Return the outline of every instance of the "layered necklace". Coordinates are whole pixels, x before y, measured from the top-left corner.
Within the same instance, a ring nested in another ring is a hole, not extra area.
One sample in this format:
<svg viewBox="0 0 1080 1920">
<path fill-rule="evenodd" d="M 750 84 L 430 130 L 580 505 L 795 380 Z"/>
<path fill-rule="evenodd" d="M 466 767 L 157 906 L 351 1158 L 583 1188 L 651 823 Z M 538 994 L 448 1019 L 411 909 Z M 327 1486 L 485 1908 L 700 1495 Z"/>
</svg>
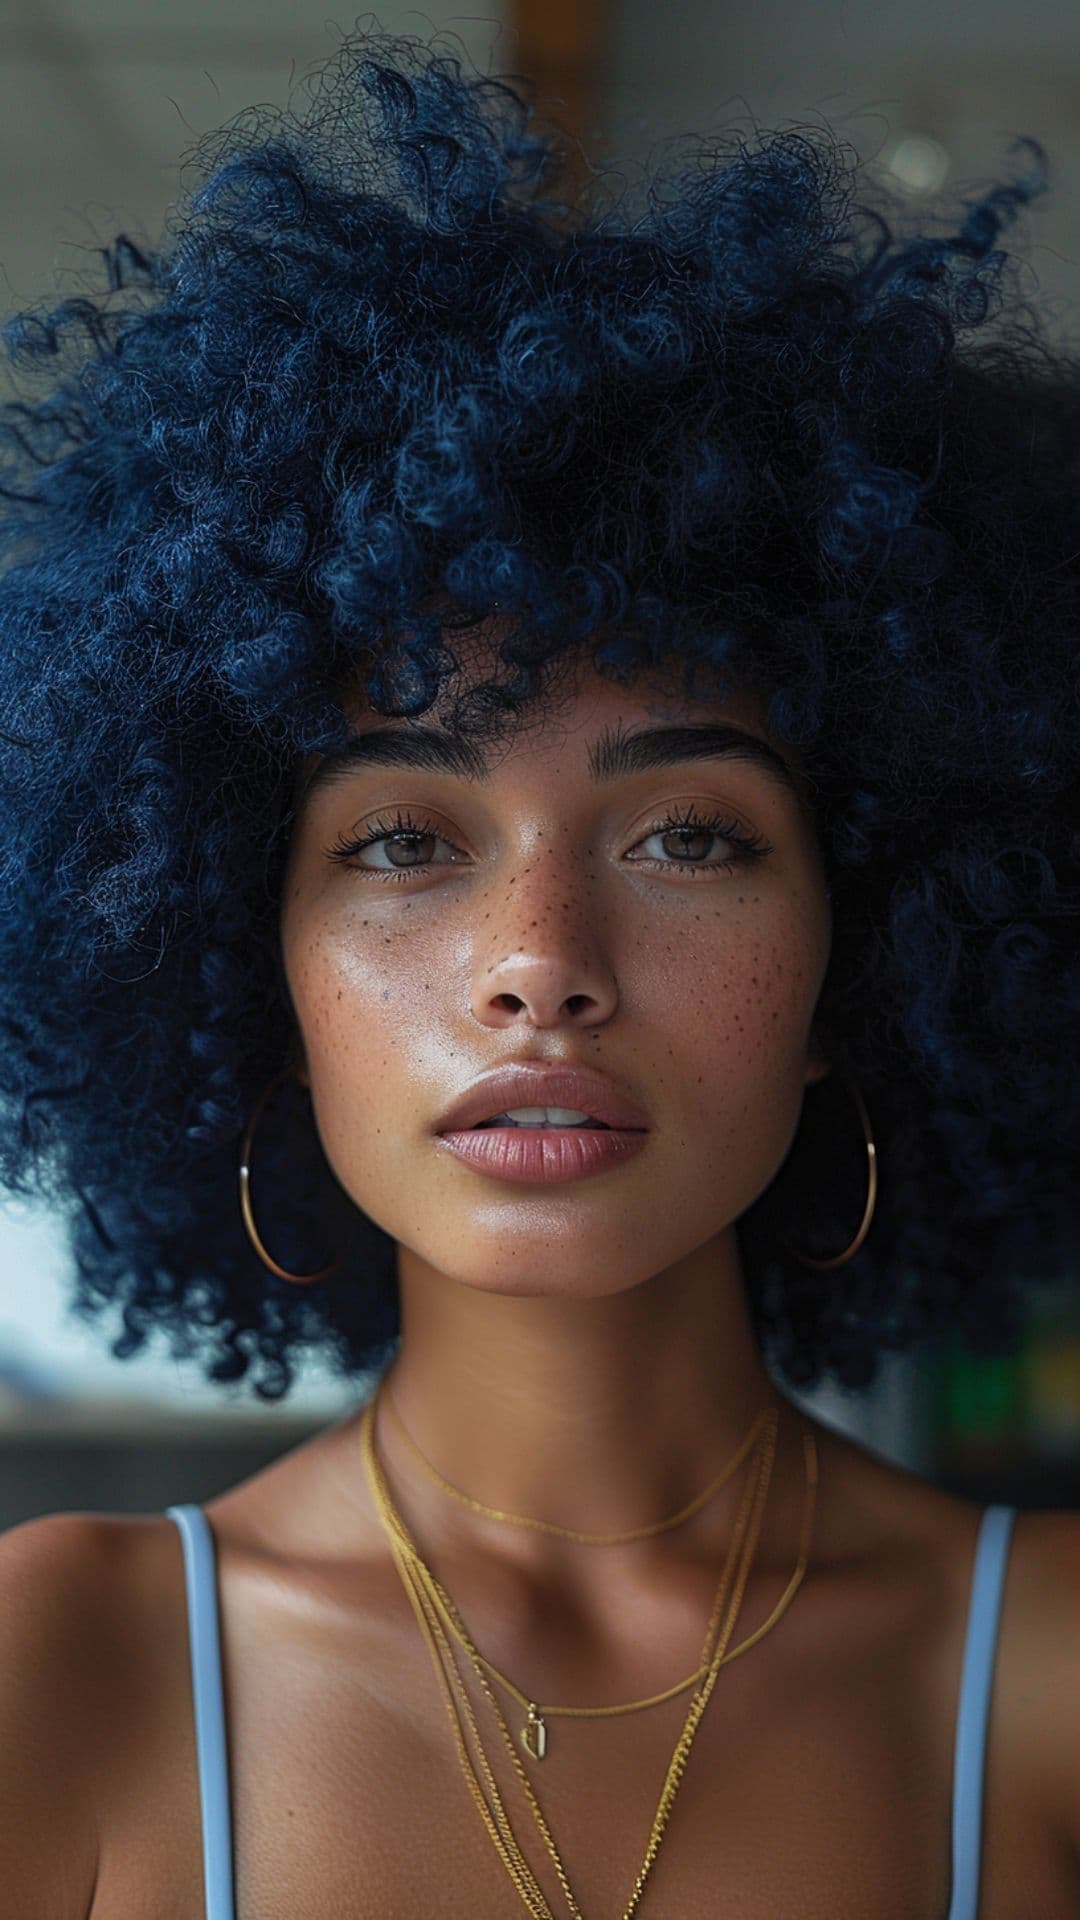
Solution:
<svg viewBox="0 0 1080 1920">
<path fill-rule="evenodd" d="M 584 1920 L 520 1754 L 538 1765 L 548 1752 L 549 1719 L 615 1716 L 647 1709 L 694 1687 L 693 1697 L 669 1764 L 645 1852 L 623 1920 L 635 1915 L 666 1830 L 697 1729 L 721 1668 L 759 1642 L 787 1610 L 807 1571 L 818 1480 L 817 1449 L 808 1423 L 802 1423 L 805 1488 L 798 1558 L 791 1579 L 770 1615 L 750 1636 L 728 1649 L 756 1552 L 775 1459 L 779 1412 L 776 1400 L 766 1400 L 732 1459 L 702 1493 L 675 1514 L 651 1526 L 615 1535 L 589 1534 L 485 1506 L 443 1478 L 421 1452 L 394 1408 L 383 1377 L 363 1412 L 359 1432 L 362 1461 L 372 1496 L 399 1574 L 431 1656 L 448 1711 L 462 1772 L 486 1829 L 526 1909 L 540 1920 L 555 1920 L 552 1909 L 511 1828 L 465 1685 L 454 1657 L 452 1641 L 464 1652 L 476 1675 L 574 1920 Z M 749 1460 L 742 1497 L 695 1672 L 678 1684 L 647 1698 L 602 1708 L 541 1704 L 522 1691 L 477 1650 L 449 1594 L 426 1564 L 393 1501 L 374 1444 L 375 1417 L 384 1404 L 425 1470 L 452 1498 L 487 1516 L 590 1544 L 619 1544 L 670 1530 L 699 1510 Z M 525 1710 L 515 1742 L 490 1681 L 494 1681 Z M 462 1715 L 474 1742 L 476 1761 L 468 1749 Z"/>
</svg>

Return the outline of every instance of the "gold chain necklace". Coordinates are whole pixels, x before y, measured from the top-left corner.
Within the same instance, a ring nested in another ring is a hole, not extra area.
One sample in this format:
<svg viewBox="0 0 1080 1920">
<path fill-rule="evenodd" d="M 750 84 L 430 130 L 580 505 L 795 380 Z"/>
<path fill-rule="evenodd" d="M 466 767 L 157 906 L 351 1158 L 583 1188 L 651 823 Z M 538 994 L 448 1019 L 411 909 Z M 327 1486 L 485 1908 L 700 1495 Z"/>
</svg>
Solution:
<svg viewBox="0 0 1080 1920">
<path fill-rule="evenodd" d="M 432 1656 L 449 1713 L 466 1782 L 492 1840 L 525 1906 L 540 1920 L 554 1920 L 551 1909 L 511 1830 L 481 1739 L 474 1714 L 443 1627 L 443 1615 L 470 1656 L 482 1688 L 494 1712 L 508 1752 L 575 1920 L 582 1920 L 561 1861 L 484 1670 L 488 1665 L 474 1648 L 449 1598 L 422 1560 L 392 1502 L 371 1442 L 376 1395 L 365 1409 L 360 1428 L 361 1450 L 375 1502 L 401 1578 Z M 818 1475 L 815 1443 L 808 1427 L 803 1432 L 807 1487 L 796 1574 L 767 1621 L 730 1653 L 726 1651 L 756 1546 L 775 1453 L 777 1417 L 775 1409 L 762 1447 L 748 1548 L 740 1555 L 754 1479 L 751 1472 L 705 1641 L 709 1645 L 736 1559 L 740 1560 L 735 1596 L 708 1666 L 707 1678 L 696 1694 L 670 1764 L 641 1870 L 623 1920 L 631 1920 L 659 1848 L 696 1730 L 721 1666 L 754 1644 L 779 1620 L 805 1575 Z M 488 1808 L 467 1747 L 446 1674 L 451 1676 L 470 1726 L 495 1809 Z M 631 1710 L 627 1706 L 603 1709 L 547 1709 L 572 1713 L 607 1714 Z M 536 1707 L 494 1668 L 489 1668 L 532 1712 Z M 637 1705 L 648 1705 L 673 1696 L 674 1689 Z M 526 1728 L 526 1750 L 538 1758 L 529 1742 Z"/>
<path fill-rule="evenodd" d="M 769 1410 L 776 1403 L 770 1399 L 764 1403 L 738 1449 L 721 1473 L 697 1496 L 673 1515 L 653 1525 L 627 1532 L 609 1535 L 591 1534 L 533 1518 L 505 1512 L 475 1500 L 442 1476 L 422 1451 L 400 1417 L 385 1377 L 380 1382 L 375 1396 L 380 1407 L 384 1406 L 428 1476 L 440 1485 L 445 1492 L 470 1509 L 504 1522 L 544 1531 L 582 1543 L 602 1545 L 620 1544 L 655 1535 L 680 1525 L 699 1511 L 732 1476 L 748 1453 Z"/>
<path fill-rule="evenodd" d="M 460 1618 L 447 1593 L 423 1561 L 398 1512 L 390 1502 L 403 1550 L 422 1568 L 445 1621 L 475 1664 L 478 1660 L 485 1670 L 519 1700 L 527 1715 L 520 1737 L 525 1751 L 536 1761 L 545 1758 L 549 1739 L 546 1721 L 549 1716 L 590 1717 L 618 1715 L 660 1704 L 693 1686 L 706 1673 L 712 1640 L 713 1620 L 707 1630 L 699 1666 L 683 1680 L 655 1696 L 603 1708 L 543 1707 L 526 1697 L 504 1674 L 481 1656 L 459 1626 Z M 752 1446 L 760 1429 L 771 1416 L 774 1422 L 779 1418 L 775 1401 L 765 1403 L 736 1454 L 720 1476 L 721 1482 L 730 1477 Z M 373 1427 L 378 1409 L 391 1403 L 383 1380 L 378 1386 L 371 1409 Z M 483 1507 L 485 1513 L 517 1520 L 526 1525 L 541 1525 L 557 1532 L 569 1531 L 555 1527 L 553 1523 L 531 1521 Z M 388 1488 L 374 1452 L 373 1433 L 371 1447 L 376 1473 L 389 1503 Z M 642 1529 L 642 1533 L 663 1530 L 679 1519 L 661 1522 L 656 1529 Z M 479 1507 L 469 1496 L 458 1494 L 467 1505 Z M 605 1545 L 609 1537 L 574 1535 L 578 1538 L 604 1539 Z M 620 1539 L 642 1537 L 636 1534 L 611 1537 Z M 690 1505 L 694 1508 L 701 1504 L 701 1497 Z M 706 1491 L 715 1491 L 717 1481 Z"/>
<path fill-rule="evenodd" d="M 394 1513 L 371 1446 L 369 1421 L 366 1437 L 365 1460 L 395 1552 L 395 1559 L 432 1654 L 454 1727 L 459 1756 L 469 1788 L 498 1852 L 526 1906 L 543 1920 L 554 1920 L 549 1904 L 512 1832 L 471 1707 L 440 1621 L 440 1602 L 431 1588 L 438 1586 L 417 1553 L 399 1516 Z M 694 1732 L 711 1688 L 700 1689 L 670 1766 L 646 1856 L 626 1917 L 634 1912 L 658 1849 Z M 516 1751 L 504 1718 L 477 1659 L 473 1659 L 481 1686 L 495 1714 L 507 1750 L 575 1920 L 583 1920 L 561 1860 Z M 777 1420 L 774 1414 L 769 1434 L 761 1446 L 767 1463 L 757 1482 L 758 1504 L 752 1537 L 739 1569 L 738 1588 L 715 1660 L 718 1666 L 737 1614 L 756 1538 L 772 1463 Z M 438 1659 L 437 1638 L 447 1669 L 460 1694 L 494 1806 L 493 1819 L 465 1746 L 464 1735 Z M 750 1476 L 709 1629 L 711 1633 L 747 1524 L 748 1507 L 754 1490 Z M 476 1652 L 458 1621 L 458 1629 L 472 1657 Z"/>
</svg>

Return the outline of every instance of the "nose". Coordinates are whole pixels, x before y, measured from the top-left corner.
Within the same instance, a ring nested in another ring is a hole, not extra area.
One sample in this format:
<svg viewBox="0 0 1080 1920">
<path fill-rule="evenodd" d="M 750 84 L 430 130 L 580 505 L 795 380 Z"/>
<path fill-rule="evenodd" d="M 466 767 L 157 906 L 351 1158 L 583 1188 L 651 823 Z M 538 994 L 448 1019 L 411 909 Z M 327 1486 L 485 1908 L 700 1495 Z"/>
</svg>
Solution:
<svg viewBox="0 0 1080 1920">
<path fill-rule="evenodd" d="M 595 896 L 587 873 L 570 871 L 553 850 L 531 855 L 501 877 L 497 901 L 494 893 L 476 958 L 471 1009 L 479 1024 L 495 1028 L 522 1023 L 544 1029 L 566 1023 L 590 1027 L 611 1019 L 620 998 L 614 972 L 597 924 Z"/>
</svg>

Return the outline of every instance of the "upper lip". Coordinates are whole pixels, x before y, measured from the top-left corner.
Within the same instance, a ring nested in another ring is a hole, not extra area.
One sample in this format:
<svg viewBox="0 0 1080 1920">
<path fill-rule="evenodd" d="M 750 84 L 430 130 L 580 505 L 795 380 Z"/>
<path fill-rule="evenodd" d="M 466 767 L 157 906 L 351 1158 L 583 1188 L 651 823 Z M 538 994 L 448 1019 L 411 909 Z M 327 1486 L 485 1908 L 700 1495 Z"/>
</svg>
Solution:
<svg viewBox="0 0 1080 1920">
<path fill-rule="evenodd" d="M 449 1109 L 437 1125 L 436 1132 L 464 1129 L 516 1107 L 559 1107 L 575 1109 L 614 1128 L 648 1130 L 648 1123 L 641 1111 L 620 1095 L 602 1075 L 580 1067 L 510 1062 L 478 1079 Z"/>
</svg>

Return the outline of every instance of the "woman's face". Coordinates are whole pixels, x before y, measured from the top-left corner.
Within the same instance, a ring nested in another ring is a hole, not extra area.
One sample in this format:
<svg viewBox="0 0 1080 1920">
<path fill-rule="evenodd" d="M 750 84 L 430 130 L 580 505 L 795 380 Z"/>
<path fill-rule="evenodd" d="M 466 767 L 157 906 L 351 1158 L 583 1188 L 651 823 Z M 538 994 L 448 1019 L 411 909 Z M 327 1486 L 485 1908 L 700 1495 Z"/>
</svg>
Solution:
<svg viewBox="0 0 1080 1920">
<path fill-rule="evenodd" d="M 789 788 L 751 757 L 712 755 L 595 778 L 590 764 L 603 739 L 644 729 L 728 722 L 767 741 L 761 705 L 745 691 L 715 704 L 616 686 L 584 662 L 571 691 L 508 746 L 493 753 L 488 776 L 356 762 L 305 797 L 293 833 L 282 898 L 282 949 L 320 1141 L 336 1177 L 358 1206 L 418 1260 L 470 1287 L 501 1293 L 602 1296 L 652 1276 L 723 1234 L 774 1178 L 795 1137 L 805 1085 L 828 1070 L 812 1043 L 811 1024 L 829 958 L 832 920 L 820 854 L 795 755 L 781 750 L 795 777 Z M 644 1112 L 650 1132 L 637 1155 L 588 1179 L 538 1185 L 498 1182 L 448 1153 L 436 1137 L 451 1104 L 484 1072 L 521 1058 L 589 1066 Z M 418 723 L 375 714 L 361 699 L 349 712 L 356 730 L 416 734 Z M 398 834 L 341 858 L 330 850 L 387 829 Z M 419 724 L 439 727 L 441 701 Z M 743 856 L 733 833 L 763 850 Z"/>
</svg>

